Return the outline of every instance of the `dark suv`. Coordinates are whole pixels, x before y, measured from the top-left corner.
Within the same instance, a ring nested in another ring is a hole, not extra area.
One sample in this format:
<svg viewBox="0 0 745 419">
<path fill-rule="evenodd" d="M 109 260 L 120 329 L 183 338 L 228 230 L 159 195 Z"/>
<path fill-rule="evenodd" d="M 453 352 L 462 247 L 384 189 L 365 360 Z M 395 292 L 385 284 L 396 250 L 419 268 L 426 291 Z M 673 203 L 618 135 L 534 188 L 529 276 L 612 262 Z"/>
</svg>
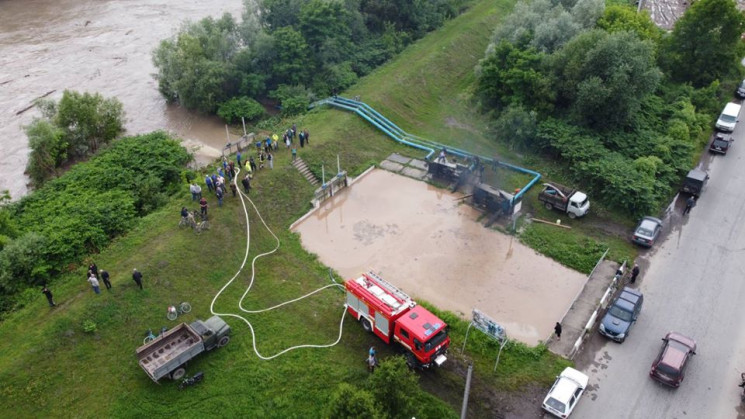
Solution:
<svg viewBox="0 0 745 419">
<path fill-rule="evenodd" d="M 601 322 L 598 330 L 600 334 L 620 343 L 624 342 L 640 313 L 643 302 L 643 296 L 641 292 L 625 286 L 620 295 L 613 301 Z"/>
<path fill-rule="evenodd" d="M 670 332 L 663 339 L 663 344 L 660 353 L 652 365 L 650 372 L 650 377 L 661 383 L 677 388 L 684 378 L 686 366 L 689 360 L 696 352 L 696 343 L 694 339 L 685 336 L 676 332 Z"/>
</svg>

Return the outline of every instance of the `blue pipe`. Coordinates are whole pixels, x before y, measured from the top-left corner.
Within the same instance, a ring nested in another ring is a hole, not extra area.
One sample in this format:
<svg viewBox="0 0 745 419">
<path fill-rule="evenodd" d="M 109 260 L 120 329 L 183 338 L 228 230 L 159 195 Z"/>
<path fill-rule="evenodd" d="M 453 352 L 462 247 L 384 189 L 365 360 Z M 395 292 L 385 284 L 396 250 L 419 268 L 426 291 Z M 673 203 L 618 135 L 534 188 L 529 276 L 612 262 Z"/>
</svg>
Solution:
<svg viewBox="0 0 745 419">
<path fill-rule="evenodd" d="M 477 157 L 483 161 L 502 166 L 518 172 L 529 174 L 535 177 L 510 200 L 512 205 L 540 180 L 542 175 L 537 172 L 489 158 L 478 156 L 460 149 L 435 142 L 409 134 L 404 131 L 394 123 L 365 103 L 347 98 L 337 96 L 320 100 L 310 105 L 312 107 L 328 104 L 343 109 L 354 112 L 393 139 L 398 142 L 420 150 L 430 151 L 425 158 L 429 160 L 435 152 L 435 149 L 446 149 L 449 154 L 453 154 L 463 158 L 470 159 Z"/>
</svg>

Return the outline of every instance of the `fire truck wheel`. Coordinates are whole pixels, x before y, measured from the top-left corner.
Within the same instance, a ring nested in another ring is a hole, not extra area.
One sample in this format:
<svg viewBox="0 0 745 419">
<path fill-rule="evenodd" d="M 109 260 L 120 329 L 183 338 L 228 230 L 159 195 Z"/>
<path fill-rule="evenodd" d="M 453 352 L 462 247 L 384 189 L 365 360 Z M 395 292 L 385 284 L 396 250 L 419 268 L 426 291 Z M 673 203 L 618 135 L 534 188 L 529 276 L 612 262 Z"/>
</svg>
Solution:
<svg viewBox="0 0 745 419">
<path fill-rule="evenodd" d="M 372 332 L 372 327 L 370 323 L 366 318 L 362 318 L 360 321 L 362 326 L 364 330 L 368 332 Z"/>
<path fill-rule="evenodd" d="M 407 366 L 411 369 L 415 369 L 417 366 L 417 361 L 413 354 L 411 353 L 407 353 L 406 356 L 406 360 Z"/>
</svg>

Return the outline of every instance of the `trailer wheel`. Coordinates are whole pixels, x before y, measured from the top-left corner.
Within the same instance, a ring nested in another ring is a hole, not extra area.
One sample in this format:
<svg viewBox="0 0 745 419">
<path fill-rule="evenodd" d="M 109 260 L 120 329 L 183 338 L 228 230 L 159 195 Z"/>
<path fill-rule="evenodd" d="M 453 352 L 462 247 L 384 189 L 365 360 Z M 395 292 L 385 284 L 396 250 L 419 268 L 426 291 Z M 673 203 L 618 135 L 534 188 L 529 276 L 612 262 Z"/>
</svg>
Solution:
<svg viewBox="0 0 745 419">
<path fill-rule="evenodd" d="M 368 332 L 372 332 L 372 327 L 368 319 L 364 318 L 361 318 L 360 322 L 364 330 Z"/>
<path fill-rule="evenodd" d="M 217 346 L 218 348 L 227 345 L 230 339 L 230 337 L 228 336 L 224 336 L 218 341 Z"/>
<path fill-rule="evenodd" d="M 181 367 L 179 367 L 171 373 L 171 379 L 174 380 L 179 380 L 184 377 L 185 373 L 186 373 L 185 368 Z"/>
<path fill-rule="evenodd" d="M 553 210 L 553 205 L 550 203 L 546 202 L 545 204 L 545 208 L 550 211 L 551 210 Z"/>
<path fill-rule="evenodd" d="M 576 214 L 572 213 L 573 212 L 568 212 L 568 217 L 571 219 L 575 219 L 577 217 Z"/>
</svg>

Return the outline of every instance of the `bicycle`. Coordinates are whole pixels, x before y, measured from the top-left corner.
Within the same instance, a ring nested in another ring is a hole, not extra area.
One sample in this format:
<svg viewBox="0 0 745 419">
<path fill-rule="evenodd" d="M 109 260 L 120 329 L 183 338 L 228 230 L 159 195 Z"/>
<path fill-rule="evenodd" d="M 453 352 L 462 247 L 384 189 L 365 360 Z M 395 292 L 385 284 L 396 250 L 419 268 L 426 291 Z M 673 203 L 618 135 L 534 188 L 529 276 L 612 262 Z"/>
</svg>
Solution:
<svg viewBox="0 0 745 419">
<path fill-rule="evenodd" d="M 178 307 L 174 306 L 169 306 L 167 313 L 167 318 L 172 321 L 176 319 L 179 315 L 191 312 L 191 305 L 187 302 L 181 302 Z"/>
<path fill-rule="evenodd" d="M 145 337 L 142 344 L 146 344 L 154 340 L 158 337 L 164 334 L 168 329 L 167 327 L 163 326 L 158 336 L 154 335 L 151 329 L 148 329 Z"/>
<path fill-rule="evenodd" d="M 203 231 L 209 229 L 209 223 L 207 220 L 203 220 L 195 225 L 194 229 L 197 234 L 199 234 Z"/>
</svg>

